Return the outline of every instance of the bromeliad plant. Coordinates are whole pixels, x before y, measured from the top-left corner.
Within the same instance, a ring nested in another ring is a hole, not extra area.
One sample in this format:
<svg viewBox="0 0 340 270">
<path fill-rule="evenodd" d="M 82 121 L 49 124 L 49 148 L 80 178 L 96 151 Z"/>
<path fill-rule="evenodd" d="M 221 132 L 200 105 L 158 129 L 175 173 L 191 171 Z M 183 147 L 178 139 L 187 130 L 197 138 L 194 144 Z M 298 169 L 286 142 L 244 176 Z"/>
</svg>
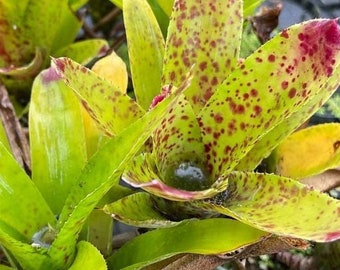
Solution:
<svg viewBox="0 0 340 270">
<path fill-rule="evenodd" d="M 243 14 L 253 1 L 230 1 L 207 1 L 179 0 L 175 1 L 165 42 L 150 7 L 145 0 L 124 0 L 123 7 L 134 90 L 136 101 L 126 94 L 126 76 L 122 62 L 113 53 L 92 71 L 67 58 L 53 59 L 52 67 L 44 71 L 36 78 L 33 88 L 29 122 L 32 166 L 32 178 L 28 177 L 4 146 L 0 144 L 1 203 L 0 242 L 12 265 L 26 269 L 138 269 L 179 254 L 228 254 L 229 258 L 234 258 L 296 246 L 301 247 L 306 243 L 298 238 L 322 242 L 340 239 L 339 202 L 291 178 L 278 175 L 255 172 L 256 167 L 285 138 L 321 106 L 340 84 L 340 29 L 336 20 L 314 20 L 293 26 L 279 34 L 245 59 L 239 59 Z M 87 235 L 103 226 L 94 218 L 99 210 L 103 210 L 117 219 L 132 225 L 155 229 L 135 238 L 104 260 Z M 64 82 L 73 89 L 85 109 L 107 136 L 105 144 L 99 142 L 101 137 L 73 94 Z M 120 175 L 126 182 L 147 192 L 130 191 L 119 186 Z M 109 78 L 104 70 L 111 67 L 111 62 L 115 65 Z M 236 256 L 234 252 L 245 247 L 246 252 Z M 334 155 L 339 156 L 338 148 L 334 148 Z M 319 167 L 315 174 L 326 167 Z M 153 269 L 162 268 L 158 263 Z"/>
<path fill-rule="evenodd" d="M 113 85 L 81 66 L 66 58 L 53 60 L 57 71 L 80 98 L 82 103 L 106 134 L 114 137 L 148 111 L 158 107 L 167 96 L 171 94 L 191 76 L 190 84 L 179 97 L 178 103 L 169 112 L 152 134 L 151 139 L 126 168 L 123 177 L 123 181 L 148 192 L 139 192 L 105 206 L 104 210 L 115 218 L 131 225 L 150 228 L 169 227 L 152 231 L 133 240 L 113 255 L 109 262 L 114 269 L 129 267 L 140 267 L 182 252 L 213 254 L 231 251 L 272 235 L 319 241 L 331 241 L 340 238 L 338 217 L 340 203 L 295 179 L 273 174 L 258 173 L 254 171 L 259 164 L 283 140 L 315 112 L 329 97 L 339 85 L 339 74 L 340 31 L 337 20 L 318 19 L 293 26 L 283 31 L 245 59 L 239 59 L 242 27 L 242 1 L 207 1 L 201 2 L 180 0 L 175 1 L 165 43 L 150 8 L 145 1 L 134 1 L 124 0 L 123 7 L 136 102 L 129 98 L 117 85 Z M 214 244 L 214 248 L 206 246 L 198 248 L 200 242 L 195 218 L 209 218 L 218 216 L 223 218 L 203 220 L 201 230 L 199 234 L 207 233 Z M 225 221 L 223 232 L 229 232 L 219 240 L 212 236 L 214 230 L 223 233 L 215 226 Z M 161 249 L 155 242 L 164 238 Z M 193 232 L 180 241 L 183 232 L 189 233 Z M 187 242 L 194 242 L 198 245 L 190 248 Z M 238 233 L 238 240 L 227 238 Z M 222 246 L 228 239 L 231 246 Z M 333 154 L 340 155 L 336 146 Z M 177 234 L 176 242 L 170 239 Z M 327 168 L 320 166 L 318 172 Z M 233 217 L 233 221 L 222 217 Z"/>
</svg>

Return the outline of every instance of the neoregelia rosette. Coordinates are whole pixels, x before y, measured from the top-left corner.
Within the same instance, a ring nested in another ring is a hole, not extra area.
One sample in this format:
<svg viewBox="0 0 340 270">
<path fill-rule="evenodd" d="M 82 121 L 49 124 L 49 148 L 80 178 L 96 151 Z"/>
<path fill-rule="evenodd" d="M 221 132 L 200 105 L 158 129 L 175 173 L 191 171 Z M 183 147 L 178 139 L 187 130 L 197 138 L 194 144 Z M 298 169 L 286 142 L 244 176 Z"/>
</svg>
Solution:
<svg viewBox="0 0 340 270">
<path fill-rule="evenodd" d="M 340 238 L 340 203 L 335 200 L 292 179 L 272 174 L 264 174 L 253 171 L 276 146 L 319 108 L 338 87 L 340 80 L 340 28 L 336 19 L 316 19 L 292 26 L 278 34 L 245 59 L 239 58 L 243 20 L 242 15 L 242 1 L 205 1 L 179 0 L 175 1 L 165 43 L 150 9 L 145 1 L 125 0 L 123 9 L 127 34 L 132 76 L 136 101 L 121 91 L 118 87 L 67 58 L 54 59 L 55 67 L 68 85 L 72 87 L 98 124 L 108 135 L 113 136 L 132 123 L 178 88 L 183 89 L 175 106 L 170 107 L 167 115 L 156 129 L 147 145 L 126 168 L 123 179 L 132 186 L 141 188 L 149 193 L 137 193 L 107 206 L 106 211 L 121 220 L 134 225 L 145 227 L 173 226 L 183 218 L 222 215 L 228 216 L 268 233 L 317 241 L 330 241 Z M 188 85 L 188 73 L 193 78 Z"/>
</svg>

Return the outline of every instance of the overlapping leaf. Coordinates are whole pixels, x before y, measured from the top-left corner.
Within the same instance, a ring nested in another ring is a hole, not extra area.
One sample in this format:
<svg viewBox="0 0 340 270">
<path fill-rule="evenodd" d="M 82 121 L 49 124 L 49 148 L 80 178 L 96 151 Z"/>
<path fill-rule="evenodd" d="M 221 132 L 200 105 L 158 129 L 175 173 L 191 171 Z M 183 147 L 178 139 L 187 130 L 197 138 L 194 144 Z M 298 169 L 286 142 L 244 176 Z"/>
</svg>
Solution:
<svg viewBox="0 0 340 270">
<path fill-rule="evenodd" d="M 181 253 L 214 254 L 219 254 L 229 252 L 256 242 L 268 234 L 267 233 L 248 226 L 237 221 L 229 219 L 209 219 L 205 220 L 199 220 L 185 221 L 175 227 L 165 228 L 154 230 L 139 236 L 135 238 L 121 248 L 108 259 L 108 264 L 111 269 L 140 269 L 145 266 Z"/>
<path fill-rule="evenodd" d="M 91 40 L 86 40 L 74 43 L 71 44 L 65 47 L 61 48 L 54 52 L 53 51 L 53 56 L 55 57 L 59 57 L 66 56 L 74 60 L 74 61 L 85 65 L 86 64 L 90 62 L 94 57 L 99 56 L 100 56 L 108 50 L 108 45 L 106 41 L 101 39 L 89 39 Z"/>
<path fill-rule="evenodd" d="M 45 197 L 45 199 L 53 210 L 55 214 L 59 214 L 64 204 L 69 191 L 71 187 L 75 182 L 87 159 L 85 136 L 80 104 L 73 92 L 61 79 L 55 72 L 54 68 L 51 68 L 42 72 L 35 80 L 32 90 L 29 124 L 32 166 L 32 179 Z"/>
<path fill-rule="evenodd" d="M 340 125 L 335 123 L 331 124 L 327 124 L 319 125 L 304 129 L 294 133 L 283 141 L 275 150 L 271 158 L 275 171 L 275 173 L 289 177 L 296 178 L 301 178 L 317 174 L 329 169 L 337 167 L 340 165 Z"/>
<path fill-rule="evenodd" d="M 191 86 L 186 93 L 188 100 L 192 105 L 195 112 L 199 111 L 213 93 L 215 89 L 229 74 L 236 66 L 239 54 L 242 30 L 242 1 L 203 1 L 199 2 L 191 1 L 175 1 L 174 7 L 169 25 L 164 60 L 163 85 L 171 84 L 177 86 L 181 83 L 186 73 L 193 67 L 194 78 Z"/>
<path fill-rule="evenodd" d="M 154 154 L 160 177 L 165 180 L 165 183 L 178 188 L 191 189 L 195 189 L 197 190 L 206 188 L 210 185 L 209 180 L 203 171 L 200 179 L 194 180 L 190 183 L 184 179 L 176 179 L 175 173 L 181 164 L 190 163 L 190 166 L 193 166 L 197 168 L 204 168 L 204 146 L 202 142 L 201 134 L 199 126 L 192 108 L 184 95 L 182 95 L 177 106 L 170 111 L 162 121 L 160 127 L 155 130 L 153 138 Z"/>
<path fill-rule="evenodd" d="M 124 20 L 128 44 L 129 57 L 131 66 L 131 70 L 133 81 L 134 91 L 137 101 L 141 107 L 147 110 L 151 104 L 153 98 L 161 91 L 161 81 L 162 65 L 164 50 L 164 41 L 161 31 L 150 7 L 145 0 L 124 0 L 123 4 Z"/>
<path fill-rule="evenodd" d="M 311 98 L 321 91 L 322 87 L 333 74 L 333 70 L 338 66 L 340 59 L 340 31 L 336 20 L 316 20 L 293 26 L 272 39 L 250 56 L 226 79 L 199 114 L 203 132 L 203 141 L 207 150 L 207 155 L 212 157 L 208 162 L 208 167 L 214 177 L 222 172 L 229 173 L 260 138 L 270 130 L 304 106 Z"/>
<path fill-rule="evenodd" d="M 335 69 L 333 74 L 321 88 L 317 95 L 313 96 L 309 100 L 301 109 L 294 113 L 289 117 L 285 119 L 278 125 L 262 137 L 239 163 L 236 167 L 236 170 L 247 170 L 249 171 L 254 170 L 261 161 L 268 156 L 277 145 L 317 111 L 321 105 L 325 103 L 338 87 L 340 80 L 340 64 Z"/>
<path fill-rule="evenodd" d="M 80 241 L 77 245 L 77 255 L 73 263 L 70 267 L 69 270 L 91 270 L 95 269 L 102 270 L 106 270 L 107 268 L 106 263 L 103 257 L 97 249 L 91 243 L 84 241 Z"/>
<path fill-rule="evenodd" d="M 274 234 L 322 242 L 335 240 L 340 238 L 340 221 L 339 216 L 340 202 L 322 193 L 304 185 L 294 180 L 276 175 L 271 175 L 259 174 L 251 172 L 235 172 L 229 174 L 229 185 L 227 190 L 209 201 L 201 202 L 196 202 L 196 206 L 206 209 L 214 210 L 218 212 L 235 218 L 251 226 Z"/>
<path fill-rule="evenodd" d="M 64 79 L 67 85 L 71 87 L 80 98 L 83 105 L 97 122 L 102 129 L 109 135 L 114 135 L 122 131 L 126 127 L 144 115 L 144 110 L 135 102 L 125 94 L 116 86 L 101 77 L 90 70 L 82 66 L 67 58 L 61 58 L 53 60 L 54 67 L 57 71 Z"/>
<path fill-rule="evenodd" d="M 227 178 L 220 178 L 208 188 L 202 190 L 190 191 L 170 186 L 166 183 L 167 179 L 160 179 L 160 177 L 154 161 L 153 157 L 148 154 L 142 154 L 135 158 L 129 166 L 124 173 L 123 178 L 124 181 L 135 187 L 141 188 L 145 190 L 154 195 L 171 200 L 180 201 L 187 201 L 201 199 L 210 197 L 224 190 L 227 186 Z M 202 173 L 200 172 L 196 171 L 196 173 Z"/>
<path fill-rule="evenodd" d="M 122 222 L 133 226 L 147 228 L 152 228 L 167 227 L 176 225 L 178 223 L 169 220 L 158 211 L 156 209 L 154 206 L 154 202 L 149 193 L 140 192 L 123 198 L 120 200 L 104 206 L 103 210 L 108 214 L 112 215 L 112 217 Z"/>
<path fill-rule="evenodd" d="M 12 156 L 2 144 L 0 144 L 0 156 L 1 160 L 0 167 L 0 191 L 1 197 L 0 212 L 2 213 L 0 219 L 0 229 L 7 234 L 17 240 L 20 240 L 26 242 L 30 242 L 33 234 L 48 224 L 54 224 L 55 220 L 54 216 L 52 212 L 37 188 L 36 188 L 31 180 L 23 170 L 17 163 Z"/>
<path fill-rule="evenodd" d="M 128 163 L 138 151 L 169 110 L 177 104 L 177 97 L 184 88 L 185 90 L 190 82 L 190 77 L 188 77 L 181 87 L 168 98 L 158 105 L 152 110 L 136 121 L 110 140 L 94 154 L 83 170 L 76 184 L 70 191 L 69 196 L 66 202 L 59 219 L 59 227 L 60 231 L 53 243 L 48 252 L 55 265 L 60 267 L 71 262 L 75 252 L 75 247 L 79 232 L 88 216 L 101 199 L 109 190 L 112 186 L 118 182 L 120 176 Z"/>
</svg>

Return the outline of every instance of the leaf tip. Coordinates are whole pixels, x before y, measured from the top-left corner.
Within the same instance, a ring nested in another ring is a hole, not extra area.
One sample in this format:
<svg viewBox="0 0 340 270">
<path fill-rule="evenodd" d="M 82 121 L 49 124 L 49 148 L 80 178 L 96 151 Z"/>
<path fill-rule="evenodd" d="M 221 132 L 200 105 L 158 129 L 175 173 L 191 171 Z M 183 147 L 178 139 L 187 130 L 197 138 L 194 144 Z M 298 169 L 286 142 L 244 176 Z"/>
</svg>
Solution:
<svg viewBox="0 0 340 270">
<path fill-rule="evenodd" d="M 61 79 L 62 77 L 57 71 L 55 67 L 50 67 L 42 72 L 41 75 L 42 79 L 42 83 L 46 85 L 54 81 L 57 81 Z"/>
</svg>

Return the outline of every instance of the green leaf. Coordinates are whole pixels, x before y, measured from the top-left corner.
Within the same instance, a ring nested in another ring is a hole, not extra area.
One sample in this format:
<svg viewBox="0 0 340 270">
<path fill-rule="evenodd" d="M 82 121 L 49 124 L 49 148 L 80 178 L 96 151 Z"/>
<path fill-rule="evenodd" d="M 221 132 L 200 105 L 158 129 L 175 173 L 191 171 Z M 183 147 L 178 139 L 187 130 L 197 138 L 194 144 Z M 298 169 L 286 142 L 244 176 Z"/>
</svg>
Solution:
<svg viewBox="0 0 340 270">
<path fill-rule="evenodd" d="M 36 248 L 31 245 L 17 240 L 11 237 L 7 234 L 0 228 L 0 241 L 2 246 L 6 248 L 20 265 L 24 269 L 30 270 L 41 269 L 49 269 L 53 270 L 55 269 L 51 263 L 46 255 L 46 249 L 42 248 Z"/>
<path fill-rule="evenodd" d="M 73 263 L 68 269 L 71 270 L 91 270 L 95 269 L 102 270 L 106 270 L 107 268 L 106 263 L 103 257 L 99 251 L 91 243 L 84 241 L 80 241 L 77 245 L 77 255 Z"/>
<path fill-rule="evenodd" d="M 149 5 L 145 0 L 125 0 L 123 4 L 124 20 L 126 31 L 129 55 L 134 91 L 138 103 L 146 110 L 149 108 L 154 97 L 160 93 L 161 87 L 161 81 L 162 65 L 164 50 L 164 41 L 161 31 Z"/>
<path fill-rule="evenodd" d="M 63 78 L 67 85 L 71 87 L 80 98 L 82 103 L 89 113 L 97 122 L 107 135 L 114 135 L 122 131 L 126 127 L 141 117 L 145 113 L 143 109 L 127 95 L 122 93 L 122 92 L 119 88 L 83 66 L 82 66 L 67 58 L 59 58 L 57 59 L 53 59 L 53 67 Z"/>
<path fill-rule="evenodd" d="M 42 48 L 37 47 L 35 51 L 35 55 L 31 62 L 26 65 L 20 66 L 10 67 L 0 68 L 0 73 L 1 75 L 10 76 L 14 77 L 15 79 L 24 77 L 35 76 L 40 70 L 43 64 L 45 57 L 44 52 Z"/>
<path fill-rule="evenodd" d="M 271 157 L 271 161 L 275 167 L 275 173 L 293 178 L 303 178 L 308 176 L 315 175 L 336 167 L 340 165 L 340 124 L 334 123 L 319 125 L 300 130 L 287 137 L 275 150 Z"/>
<path fill-rule="evenodd" d="M 207 162 L 213 176 L 217 176 L 222 172 L 229 173 L 262 136 L 300 109 L 321 91 L 322 87 L 333 74 L 333 70 L 340 64 L 340 31 L 336 20 L 324 20 L 314 20 L 293 26 L 272 39 L 245 60 L 221 85 L 198 116 L 200 120 L 203 133 L 203 141 L 207 148 L 207 155 L 213 157 Z"/>
<path fill-rule="evenodd" d="M 114 218 L 122 222 L 136 227 L 151 228 L 167 227 L 176 225 L 178 223 L 169 220 L 156 210 L 154 206 L 154 202 L 149 193 L 140 192 L 123 198 L 120 200 L 110 204 L 104 206 L 103 211 L 108 214 L 109 214 Z"/>
<path fill-rule="evenodd" d="M 0 168 L 0 212 L 2 213 L 0 219 L 0 230 L 9 235 L 9 236 L 21 241 L 30 242 L 33 234 L 48 224 L 55 224 L 55 219 L 52 212 L 42 196 L 32 181 L 17 163 L 12 156 L 2 144 L 0 144 L 0 157 L 1 161 Z"/>
<path fill-rule="evenodd" d="M 251 226 L 274 234 L 291 237 L 321 242 L 332 241 L 340 238 L 340 221 L 339 217 L 340 202 L 322 193 L 291 179 L 276 175 L 269 175 L 250 172 L 235 172 L 229 173 L 229 185 L 227 190 L 206 202 L 197 202 L 196 206 L 205 209 L 210 209 L 234 218 Z"/>
<path fill-rule="evenodd" d="M 333 74 L 321 88 L 319 92 L 314 96 L 309 98 L 309 100 L 297 111 L 285 119 L 278 125 L 271 130 L 262 137 L 239 163 L 236 167 L 236 170 L 243 171 L 251 171 L 255 169 L 264 158 L 268 157 L 274 148 L 285 138 L 303 123 L 307 120 L 316 112 L 317 112 L 321 105 L 325 103 L 338 87 L 340 79 L 340 64 L 335 69 Z"/>
<path fill-rule="evenodd" d="M 0 67 L 9 67 L 10 65 L 15 66 L 20 66 L 26 63 L 31 61 L 32 55 L 28 55 L 34 51 L 34 46 L 32 42 L 27 38 L 28 33 L 20 31 L 23 26 L 23 18 L 26 8 L 28 4 L 29 0 L 18 1 L 14 1 L 0 0 L 0 18 L 2 22 L 0 25 L 0 32 L 3 37 L 0 41 L 0 47 L 2 48 L 0 54 Z M 16 45 L 20 43 L 20 46 Z"/>
<path fill-rule="evenodd" d="M 243 3 L 243 15 L 245 18 L 254 14 L 255 11 L 262 2 L 264 2 L 264 0 L 244 0 Z"/>
<path fill-rule="evenodd" d="M 130 241 L 122 247 L 108 259 L 109 268 L 114 270 L 123 269 L 140 269 L 145 266 L 181 253 L 209 254 L 219 254 L 229 252 L 256 242 L 266 235 L 266 233 L 248 226 L 237 221 L 229 219 L 215 219 L 185 221 L 177 226 L 168 228 L 164 228 L 151 231 L 137 237 Z"/>
<path fill-rule="evenodd" d="M 165 54 L 163 76 L 163 85 L 171 85 L 178 86 L 187 72 L 193 68 L 194 78 L 190 88 L 186 92 L 187 99 L 192 105 L 195 112 L 200 110 L 214 92 L 216 87 L 223 81 L 236 66 L 240 48 L 242 29 L 242 14 L 239 13 L 242 9 L 242 1 L 199 1 L 188 0 L 186 1 L 175 1 L 174 8 L 169 26 Z"/>
<path fill-rule="evenodd" d="M 76 17 L 70 9 L 66 0 L 55 2 L 51 2 L 48 0 L 43 0 L 41 1 L 30 1 L 30 2 L 25 11 L 25 18 L 24 25 L 25 29 L 30 35 L 30 39 L 34 42 L 35 46 L 39 46 L 43 47 L 47 50 L 47 54 L 49 54 L 57 49 L 65 46 L 74 40 L 81 25 L 81 23 Z"/>
<path fill-rule="evenodd" d="M 174 0 L 157 0 L 158 4 L 162 9 L 168 17 L 170 17 L 172 10 L 174 2 Z"/>
<path fill-rule="evenodd" d="M 177 104 L 177 96 L 186 88 L 190 81 L 188 79 L 182 88 L 159 104 L 153 109 L 110 140 L 94 154 L 82 171 L 77 183 L 70 191 L 64 207 L 59 219 L 59 227 L 60 231 L 49 250 L 49 255 L 57 266 L 67 265 L 72 259 L 74 255 L 76 242 L 80 231 L 86 219 L 98 203 L 114 184 L 118 184 L 120 176 L 128 163 L 139 150 L 170 109 Z"/>
<path fill-rule="evenodd" d="M 104 53 L 108 50 L 108 45 L 106 41 L 101 39 L 92 39 L 90 40 L 86 40 L 74 43 L 60 49 L 53 53 L 54 58 L 55 57 L 60 57 L 65 56 L 70 58 L 76 62 L 80 63 L 85 65 L 95 58 L 97 56 L 99 56 Z"/>
<path fill-rule="evenodd" d="M 73 12 L 75 12 L 80 8 L 85 5 L 88 1 L 89 0 L 68 0 L 68 4 Z"/>
<path fill-rule="evenodd" d="M 71 187 L 75 182 L 85 164 L 87 158 L 85 137 L 80 105 L 78 100 L 71 89 L 67 87 L 52 67 L 41 73 L 35 80 L 32 89 L 32 93 L 29 118 L 29 125 L 32 166 L 32 179 L 40 190 L 55 214 L 59 214 L 65 202 L 67 196 Z"/>
</svg>

